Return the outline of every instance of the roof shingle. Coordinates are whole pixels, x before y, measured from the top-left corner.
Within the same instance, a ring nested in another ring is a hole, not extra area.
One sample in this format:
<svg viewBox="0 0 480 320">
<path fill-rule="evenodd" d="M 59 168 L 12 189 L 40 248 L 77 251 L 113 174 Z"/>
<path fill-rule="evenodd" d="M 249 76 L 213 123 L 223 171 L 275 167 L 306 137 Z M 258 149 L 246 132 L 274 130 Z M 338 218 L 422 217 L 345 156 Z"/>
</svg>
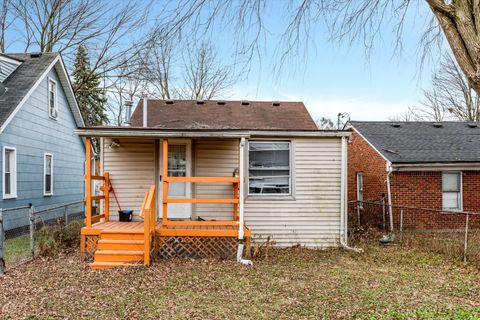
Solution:
<svg viewBox="0 0 480 320">
<path fill-rule="evenodd" d="M 375 122 L 350 121 L 351 125 L 381 153 L 386 158 L 393 163 L 455 163 L 480 162 L 480 127 L 474 122 Z"/>
<path fill-rule="evenodd" d="M 168 129 L 200 129 L 225 130 L 319 130 L 302 102 L 281 102 L 277 105 L 270 102 L 249 101 L 248 103 L 240 101 L 218 101 L 210 100 L 199 103 L 194 100 L 176 100 L 169 103 L 165 100 L 148 100 L 147 104 L 148 112 L 147 122 L 149 128 Z M 142 127 L 143 121 L 143 101 L 140 100 L 132 116 L 131 123 L 132 127 Z"/>
</svg>

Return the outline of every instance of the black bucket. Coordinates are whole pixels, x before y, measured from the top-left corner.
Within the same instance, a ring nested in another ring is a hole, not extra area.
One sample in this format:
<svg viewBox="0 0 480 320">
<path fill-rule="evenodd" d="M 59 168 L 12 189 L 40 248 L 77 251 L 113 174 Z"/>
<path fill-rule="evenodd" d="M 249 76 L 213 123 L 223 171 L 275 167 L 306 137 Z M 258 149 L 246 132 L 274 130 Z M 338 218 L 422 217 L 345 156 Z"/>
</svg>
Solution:
<svg viewBox="0 0 480 320">
<path fill-rule="evenodd" d="M 119 212 L 118 210 L 119 216 L 119 221 L 124 222 L 132 222 L 133 210 L 120 210 Z"/>
</svg>

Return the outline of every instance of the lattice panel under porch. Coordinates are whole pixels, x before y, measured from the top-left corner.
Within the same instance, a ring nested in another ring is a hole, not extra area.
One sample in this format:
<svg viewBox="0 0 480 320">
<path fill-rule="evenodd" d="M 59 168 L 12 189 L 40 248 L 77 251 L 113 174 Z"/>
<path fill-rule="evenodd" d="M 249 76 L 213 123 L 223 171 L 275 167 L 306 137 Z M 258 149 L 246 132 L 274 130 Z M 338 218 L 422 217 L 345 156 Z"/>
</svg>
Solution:
<svg viewBox="0 0 480 320">
<path fill-rule="evenodd" d="M 170 237 L 156 237 L 155 242 L 155 252 L 154 256 L 160 259 L 185 258 L 199 259 L 204 258 L 235 259 L 236 257 L 238 246 L 238 239 L 234 237 L 199 237 L 177 236 Z"/>
</svg>

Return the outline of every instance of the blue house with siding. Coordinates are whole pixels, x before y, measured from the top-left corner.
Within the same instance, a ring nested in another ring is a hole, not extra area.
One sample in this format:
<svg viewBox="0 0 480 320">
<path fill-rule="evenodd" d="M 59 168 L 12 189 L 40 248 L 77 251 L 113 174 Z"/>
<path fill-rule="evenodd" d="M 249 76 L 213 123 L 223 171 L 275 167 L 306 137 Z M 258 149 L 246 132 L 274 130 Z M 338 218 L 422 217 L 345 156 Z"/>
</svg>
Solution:
<svg viewBox="0 0 480 320">
<path fill-rule="evenodd" d="M 83 140 L 72 132 L 75 128 L 84 125 L 62 58 L 59 53 L 42 53 L 40 54 L 0 54 L 0 80 L 6 88 L 0 88 L 0 167 L 2 173 L 0 177 L 1 189 L 0 208 L 12 208 L 32 204 L 38 209 L 83 200 L 84 183 L 83 178 L 84 173 L 85 149 Z M 15 215 L 13 210 L 9 219 L 4 218 L 5 229 L 20 227 L 29 223 L 24 214 Z"/>
</svg>

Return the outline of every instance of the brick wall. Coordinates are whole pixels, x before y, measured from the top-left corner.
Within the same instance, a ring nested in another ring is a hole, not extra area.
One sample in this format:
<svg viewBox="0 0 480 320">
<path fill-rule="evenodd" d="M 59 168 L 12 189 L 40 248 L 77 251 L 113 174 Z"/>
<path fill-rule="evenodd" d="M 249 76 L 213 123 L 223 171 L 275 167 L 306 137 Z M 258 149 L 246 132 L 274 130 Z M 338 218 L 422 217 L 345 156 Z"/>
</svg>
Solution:
<svg viewBox="0 0 480 320">
<path fill-rule="evenodd" d="M 442 171 L 419 171 L 417 172 L 394 172 L 391 177 L 392 204 L 421 208 L 442 210 Z M 404 209 L 404 228 L 409 229 L 425 230 L 428 229 L 459 229 L 465 226 L 465 215 L 434 212 L 418 209 Z M 480 172 L 474 171 L 463 171 L 463 211 L 480 212 L 480 194 L 478 191 L 480 187 Z M 395 226 L 399 227 L 400 209 L 394 210 L 394 218 Z M 473 217 L 470 221 L 472 227 L 480 227 L 480 217 Z"/>
<path fill-rule="evenodd" d="M 374 150 L 357 132 L 353 132 L 348 148 L 348 201 L 357 201 L 356 187 L 357 189 L 356 173 L 363 172 L 364 201 L 379 200 L 383 194 L 387 194 L 386 185 L 386 160 Z M 419 171 L 417 172 L 392 172 L 391 179 L 392 204 L 415 207 L 442 210 L 442 171 Z M 404 209 L 404 228 L 409 229 L 425 230 L 430 229 L 454 229 L 465 228 L 465 215 L 440 213 L 417 209 Z M 463 171 L 463 211 L 480 212 L 480 171 Z M 367 223 L 379 225 L 382 220 L 381 206 L 373 205 L 366 206 L 362 216 L 362 223 Z M 394 228 L 399 229 L 400 209 L 394 209 Z M 471 216 L 470 222 L 472 227 L 480 227 L 480 217 Z M 349 208 L 352 215 L 352 219 L 356 221 L 356 212 L 352 212 L 354 205 L 350 204 Z"/>
<path fill-rule="evenodd" d="M 363 173 L 363 178 L 364 200 L 379 200 L 383 194 L 386 194 L 386 160 L 374 150 L 357 132 L 353 132 L 350 142 L 348 145 L 348 201 L 357 201 L 357 191 L 356 173 L 361 172 Z"/>
</svg>

